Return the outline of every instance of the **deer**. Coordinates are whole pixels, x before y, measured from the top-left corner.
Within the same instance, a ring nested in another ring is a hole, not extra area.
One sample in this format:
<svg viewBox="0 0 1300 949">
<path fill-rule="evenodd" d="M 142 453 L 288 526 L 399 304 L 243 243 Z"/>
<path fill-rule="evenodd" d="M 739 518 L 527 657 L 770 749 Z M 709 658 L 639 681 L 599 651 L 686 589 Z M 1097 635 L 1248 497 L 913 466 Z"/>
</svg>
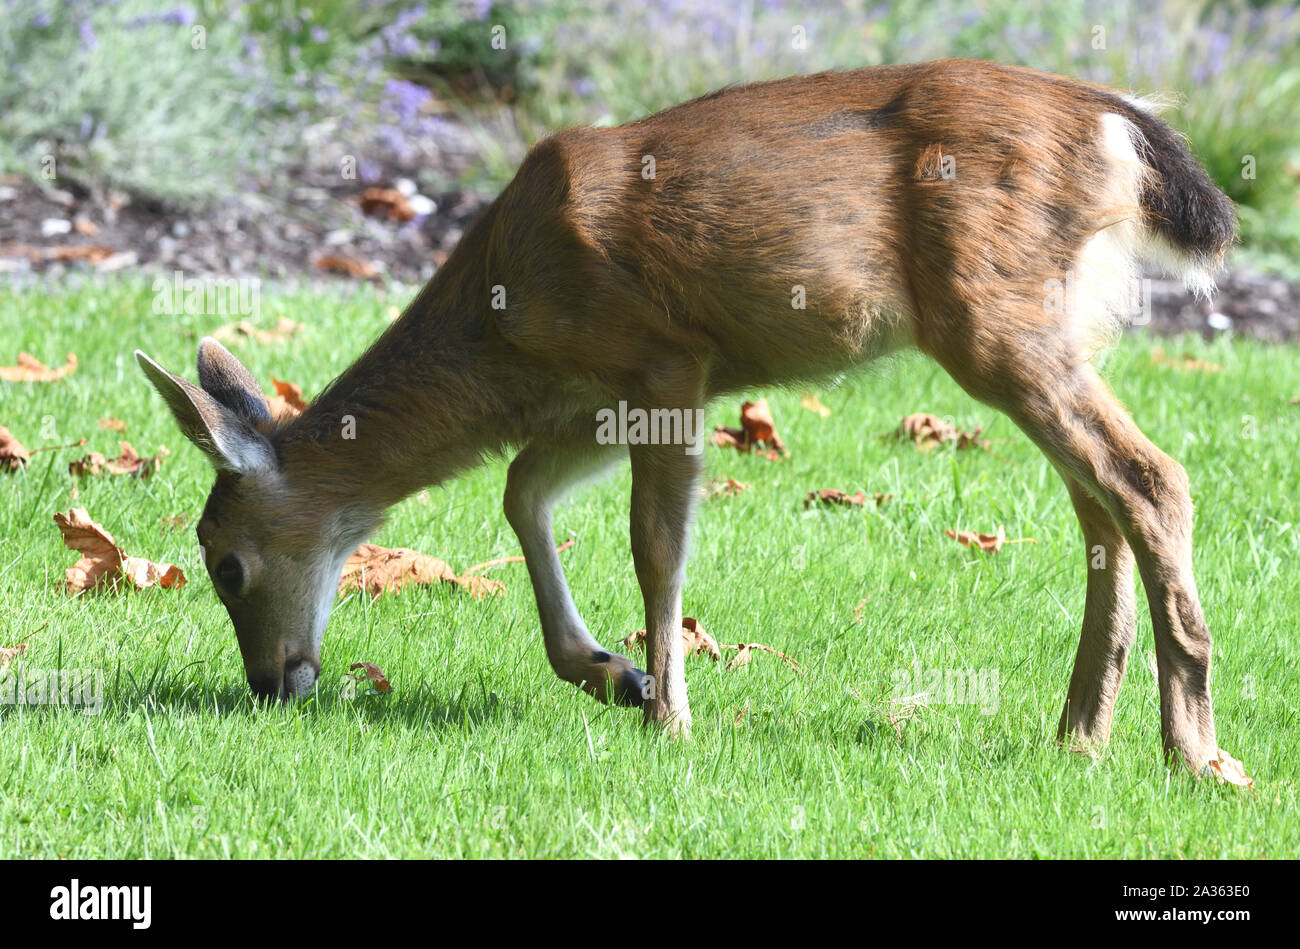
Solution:
<svg viewBox="0 0 1300 949">
<path fill-rule="evenodd" d="M 1193 575 L 1191 486 L 1185 468 L 1150 442 L 1096 370 L 1096 357 L 1133 319 L 1130 290 L 1148 263 L 1207 296 L 1237 234 L 1235 209 L 1150 101 L 1085 82 L 991 62 L 950 60 L 805 75 L 726 88 L 619 127 L 566 129 L 534 143 L 517 172 L 401 315 L 296 418 L 276 423 L 252 374 L 212 337 L 198 343 L 196 386 L 136 350 L 137 360 L 187 438 L 213 462 L 216 479 L 196 528 L 207 570 L 234 626 L 249 685 L 259 700 L 286 700 L 312 691 L 343 561 L 398 501 L 512 450 L 502 507 L 525 555 L 547 657 L 556 675 L 603 702 L 642 708 L 643 722 L 682 737 L 691 729 L 682 644 L 682 589 L 702 455 L 678 443 L 602 444 L 595 420 L 619 402 L 648 411 L 696 413 L 721 395 L 827 379 L 906 348 L 930 356 L 974 399 L 1004 414 L 1041 450 L 1065 483 L 1089 560 L 1082 628 L 1056 738 L 1068 747 L 1094 754 L 1105 745 L 1135 631 L 1135 569 L 1151 606 L 1165 761 L 1204 775 L 1219 758 L 1210 687 L 1212 640 Z M 631 469 L 629 544 L 646 617 L 645 670 L 597 642 L 577 609 L 553 543 L 552 512 L 566 491 L 628 457 Z M 1045 302 L 1063 280 L 1072 286 L 1068 307 Z"/>
</svg>

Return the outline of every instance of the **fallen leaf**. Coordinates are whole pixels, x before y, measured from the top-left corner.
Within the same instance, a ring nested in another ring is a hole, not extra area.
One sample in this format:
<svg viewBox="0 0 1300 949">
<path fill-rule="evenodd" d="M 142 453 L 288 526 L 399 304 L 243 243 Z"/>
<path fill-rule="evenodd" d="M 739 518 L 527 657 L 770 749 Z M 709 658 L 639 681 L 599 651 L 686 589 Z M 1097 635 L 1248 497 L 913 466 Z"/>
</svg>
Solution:
<svg viewBox="0 0 1300 949">
<path fill-rule="evenodd" d="M 1211 771 L 1221 782 L 1249 788 L 1254 788 L 1253 779 L 1245 774 L 1243 763 L 1230 755 L 1220 748 L 1217 760 L 1209 762 L 1207 766 Z"/>
<path fill-rule="evenodd" d="M 801 400 L 801 407 L 805 409 L 816 413 L 823 418 L 827 418 L 832 414 L 830 409 L 820 401 L 819 394 L 815 393 L 806 393 Z"/>
<path fill-rule="evenodd" d="M 775 430 L 775 424 L 765 397 L 753 402 L 744 402 L 741 407 L 740 430 L 718 425 L 712 437 L 712 442 L 720 447 L 733 447 L 739 451 L 747 453 L 761 449 L 762 456 L 771 461 L 777 461 L 788 452 Z"/>
<path fill-rule="evenodd" d="M 97 424 L 100 428 L 125 433 L 127 426 L 123 420 L 115 418 L 99 418 Z"/>
<path fill-rule="evenodd" d="M 77 563 L 67 569 L 65 579 L 66 593 L 75 594 L 95 588 L 105 583 L 119 589 L 123 578 L 138 590 L 155 585 L 168 589 L 183 586 L 187 579 L 180 567 L 169 564 L 152 562 L 144 558 L 127 556 L 103 527 L 91 519 L 85 509 L 75 508 L 66 513 L 55 513 L 54 520 L 62 533 L 65 546 L 82 554 Z"/>
<path fill-rule="evenodd" d="M 182 514 L 168 517 L 163 517 L 160 521 L 163 533 L 176 533 L 184 529 L 188 523 L 188 515 Z"/>
<path fill-rule="evenodd" d="M 759 643 L 738 643 L 736 644 L 723 644 L 721 648 L 738 650 L 738 655 L 727 664 L 726 668 L 729 672 L 740 666 L 747 665 L 753 661 L 755 651 L 763 651 L 775 655 L 798 672 L 799 668 L 798 663 L 787 655 L 769 646 Z"/>
<path fill-rule="evenodd" d="M 341 254 L 328 254 L 317 259 L 315 266 L 323 272 L 337 273 L 358 279 L 369 280 L 375 280 L 379 279 L 379 273 L 375 266 L 367 262 Z"/>
<path fill-rule="evenodd" d="M 996 533 L 992 534 L 970 531 L 961 531 L 947 530 L 943 531 L 947 536 L 966 546 L 976 547 L 987 553 L 998 553 L 1003 545 L 1026 542 L 1037 543 L 1035 538 L 1024 538 L 1008 540 L 1005 535 L 1003 528 L 999 526 Z"/>
<path fill-rule="evenodd" d="M 804 503 L 805 508 L 810 507 L 813 502 L 819 501 L 828 506 L 832 505 L 855 506 L 864 506 L 867 499 L 865 492 L 859 491 L 851 496 L 839 489 L 824 489 L 819 491 L 810 491 L 805 498 Z"/>
<path fill-rule="evenodd" d="M 102 262 L 113 256 L 115 252 L 113 248 L 96 245 L 63 245 L 47 249 L 44 259 L 62 261 L 85 260 L 93 264 Z"/>
<path fill-rule="evenodd" d="M 742 483 L 733 478 L 728 478 L 724 481 L 713 480 L 707 485 L 701 488 L 701 495 L 706 498 L 733 497 L 750 488 L 749 484 Z"/>
<path fill-rule="evenodd" d="M 267 404 L 273 418 L 277 421 L 286 421 L 299 415 L 307 408 L 308 404 L 302 397 L 302 391 L 301 386 L 279 380 L 272 376 L 271 380 L 276 394 L 266 396 Z"/>
<path fill-rule="evenodd" d="M 160 447 L 159 454 L 142 458 L 128 442 L 122 441 L 121 446 L 121 454 L 115 459 L 109 460 L 101 453 L 93 452 L 82 458 L 69 463 L 69 474 L 78 477 L 89 475 L 96 475 L 103 471 L 111 475 L 126 475 L 138 478 L 148 478 L 160 468 L 169 452 L 165 447 Z"/>
<path fill-rule="evenodd" d="M 19 352 L 16 366 L 0 366 L 0 380 L 15 382 L 47 382 L 57 380 L 74 372 L 77 367 L 77 358 L 74 354 L 68 353 L 66 365 L 56 368 L 49 368 L 26 352 Z"/>
<path fill-rule="evenodd" d="M 286 317 L 280 317 L 271 329 L 263 329 L 246 320 L 222 326 L 213 331 L 211 335 L 218 340 L 241 344 L 250 339 L 260 343 L 273 344 L 287 340 L 303 328 L 302 324 Z"/>
<path fill-rule="evenodd" d="M 368 543 L 360 545 L 345 563 L 338 587 L 340 594 L 352 589 L 364 590 L 374 596 L 397 591 L 408 585 L 430 585 L 442 582 L 454 583 L 465 589 L 476 599 L 504 592 L 504 586 L 500 581 L 478 576 L 459 577 L 446 562 L 434 557 L 406 548 L 387 548 Z"/>
<path fill-rule="evenodd" d="M 14 258 L 26 258 L 34 262 L 51 261 L 67 261 L 84 260 L 94 264 L 99 264 L 115 255 L 113 248 L 95 245 L 82 245 L 36 246 L 9 244 L 0 248 L 0 256 Z"/>
<path fill-rule="evenodd" d="M 915 413 L 905 417 L 893 433 L 887 433 L 883 438 L 897 437 L 914 442 L 918 450 L 929 451 L 941 444 L 955 441 L 957 449 L 962 450 L 973 447 L 977 447 L 988 450 L 990 442 L 986 440 L 982 441 L 978 438 L 983 432 L 983 428 L 977 428 L 972 432 L 961 431 L 943 419 L 928 413 Z"/>
<path fill-rule="evenodd" d="M 8 647 L 0 648 L 0 670 L 4 669 L 25 652 L 28 648 L 26 643 L 20 643 L 12 647 Z"/>
<path fill-rule="evenodd" d="M 370 682 L 375 692 L 382 693 L 388 693 L 393 691 L 391 684 L 380 667 L 372 663 L 366 662 L 358 662 L 350 665 L 350 671 L 363 670 L 363 676 L 346 675 L 346 677 L 358 682 Z"/>
<path fill-rule="evenodd" d="M 860 625 L 863 621 L 864 617 L 864 610 L 868 600 L 869 596 L 865 596 L 860 600 L 854 609 L 853 614 L 855 623 Z"/>
<path fill-rule="evenodd" d="M 5 426 L 0 426 L 0 469 L 14 471 L 26 465 L 30 458 L 30 453 L 12 434 Z"/>
<path fill-rule="evenodd" d="M 892 493 L 873 493 L 873 499 L 877 507 L 879 507 L 892 498 Z"/>
<path fill-rule="evenodd" d="M 719 660 L 721 655 L 718 643 L 711 635 L 707 633 L 700 622 L 692 617 L 683 617 L 681 631 L 684 655 L 689 656 L 697 653 L 709 655 L 715 661 Z M 631 634 L 623 640 L 624 647 L 630 649 L 644 648 L 644 643 L 647 637 L 647 630 L 641 629 Z"/>
<path fill-rule="evenodd" d="M 93 236 L 98 233 L 99 228 L 94 222 L 85 217 L 80 216 L 74 219 L 73 225 L 75 232 L 88 236 Z"/>
<path fill-rule="evenodd" d="M 1162 346 L 1155 346 L 1151 352 L 1151 360 L 1153 364 L 1164 367 L 1187 371 L 1196 371 L 1206 373 L 1214 373 L 1226 371 L 1226 367 L 1221 364 L 1199 360 L 1186 353 L 1176 357 L 1167 355 Z"/>
<path fill-rule="evenodd" d="M 487 569 L 512 563 L 520 563 L 525 562 L 526 558 L 520 555 L 498 558 L 466 568 L 462 573 L 462 577 L 467 577 Z M 557 554 L 572 547 L 575 543 L 574 538 L 570 538 L 556 547 Z"/>
<path fill-rule="evenodd" d="M 364 190 L 360 197 L 360 206 L 363 213 L 372 216 L 386 216 L 389 220 L 403 222 L 413 220 L 415 212 L 407 198 L 399 190 L 392 188 L 371 187 Z"/>
</svg>

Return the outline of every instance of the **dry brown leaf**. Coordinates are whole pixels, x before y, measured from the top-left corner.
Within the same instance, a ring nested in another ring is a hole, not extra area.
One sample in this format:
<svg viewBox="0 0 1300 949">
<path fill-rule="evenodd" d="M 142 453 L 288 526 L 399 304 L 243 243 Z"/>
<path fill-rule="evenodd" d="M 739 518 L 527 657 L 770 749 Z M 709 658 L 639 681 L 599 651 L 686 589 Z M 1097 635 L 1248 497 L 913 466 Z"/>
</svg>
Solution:
<svg viewBox="0 0 1300 949">
<path fill-rule="evenodd" d="M 376 692 L 385 693 L 394 691 L 391 684 L 380 667 L 375 664 L 367 662 L 358 662 L 350 665 L 350 671 L 363 670 L 363 676 L 346 675 L 346 677 L 358 682 L 370 682 Z"/>
<path fill-rule="evenodd" d="M 873 493 L 873 499 L 877 507 L 879 507 L 892 498 L 892 493 Z"/>
<path fill-rule="evenodd" d="M 87 236 L 93 236 L 98 233 L 99 227 L 91 220 L 83 216 L 79 216 L 73 220 L 73 228 L 78 233 Z"/>
<path fill-rule="evenodd" d="M 715 661 L 719 660 L 721 655 L 719 646 L 714 638 L 706 632 L 701 623 L 693 617 L 683 617 L 681 632 L 684 655 L 689 656 L 697 653 L 710 656 Z M 643 649 L 647 635 L 646 630 L 642 629 L 631 634 L 623 640 L 624 647 L 630 649 Z"/>
<path fill-rule="evenodd" d="M 386 216 L 389 220 L 403 222 L 413 220 L 415 213 L 409 201 L 401 191 L 391 188 L 370 187 L 364 190 L 359 198 L 362 213 L 372 216 Z"/>
<path fill-rule="evenodd" d="M 99 263 L 112 257 L 115 252 L 114 248 L 96 245 L 64 245 L 46 249 L 45 259 L 60 261 L 84 260 L 94 264 Z"/>
<path fill-rule="evenodd" d="M 832 414 L 831 409 L 824 405 L 821 401 L 818 393 L 806 393 L 801 399 L 801 407 L 805 409 L 816 413 L 823 418 L 827 418 Z"/>
<path fill-rule="evenodd" d="M 22 641 L 11 647 L 0 648 L 0 672 L 27 651 L 29 640 L 35 635 L 50 626 L 47 620 L 34 630 Z"/>
<path fill-rule="evenodd" d="M 712 437 L 713 443 L 721 447 L 733 447 L 737 450 L 746 453 L 759 450 L 767 460 L 776 461 L 789 454 L 777 433 L 771 411 L 764 397 L 754 402 L 744 402 L 741 407 L 740 430 L 718 425 Z"/>
<path fill-rule="evenodd" d="M 0 425 L 0 470 L 13 471 L 25 466 L 30 459 L 30 453 L 12 434 L 5 426 Z"/>
<path fill-rule="evenodd" d="M 1221 364 L 1199 360 L 1187 354 L 1174 357 L 1166 354 L 1163 346 L 1156 346 L 1151 352 L 1151 360 L 1153 364 L 1167 368 L 1208 373 L 1214 373 L 1226 371 L 1226 367 Z"/>
<path fill-rule="evenodd" d="M 1219 748 L 1217 760 L 1209 762 L 1207 766 L 1214 775 L 1222 782 L 1253 789 L 1254 785 L 1253 779 L 1245 773 L 1243 763 L 1230 755 L 1225 751 Z"/>
<path fill-rule="evenodd" d="M 56 368 L 49 368 L 26 352 L 19 352 L 16 366 L 0 366 L 0 380 L 15 382 L 50 382 L 71 374 L 78 367 L 76 354 L 68 353 L 66 365 Z"/>
<path fill-rule="evenodd" d="M 454 583 L 465 589 L 476 599 L 504 592 L 504 586 L 500 581 L 478 576 L 459 577 L 446 562 L 434 557 L 406 548 L 387 548 L 372 544 L 363 544 L 346 560 L 339 583 L 339 593 L 354 589 L 363 590 L 375 596 L 411 585 L 430 585 L 442 582 Z"/>
<path fill-rule="evenodd" d="M 755 651 L 762 651 L 770 653 L 778 657 L 788 665 L 798 671 L 799 667 L 798 663 L 787 655 L 769 646 L 759 643 L 739 643 L 735 644 L 722 644 L 721 648 L 738 650 L 737 656 L 727 664 L 726 668 L 729 672 L 740 666 L 747 665 L 753 661 Z"/>
<path fill-rule="evenodd" d="M 369 280 L 375 280 L 379 279 L 379 273 L 375 266 L 367 262 L 341 254 L 328 254 L 317 259 L 315 266 L 323 272 L 337 273 L 358 279 Z"/>
<path fill-rule="evenodd" d="M 159 454 L 142 458 L 128 442 L 122 441 L 120 455 L 115 459 L 110 460 L 100 453 L 94 451 L 82 458 L 69 463 L 69 473 L 74 476 L 97 475 L 103 471 L 110 475 L 126 475 L 138 478 L 148 478 L 160 468 L 169 452 L 165 447 L 160 447 Z"/>
<path fill-rule="evenodd" d="M 127 426 L 123 420 L 115 418 L 100 418 L 97 422 L 98 426 L 103 429 L 125 433 Z"/>
<path fill-rule="evenodd" d="M 184 529 L 188 523 L 188 515 L 182 514 L 169 517 L 164 517 L 160 520 L 161 532 L 165 534 L 170 533 L 177 533 Z"/>
<path fill-rule="evenodd" d="M 810 507 L 814 502 L 819 501 L 825 505 L 864 506 L 867 499 L 865 492 L 859 491 L 851 496 L 839 489 L 824 489 L 817 491 L 810 491 L 805 498 L 804 502 L 805 508 Z"/>
<path fill-rule="evenodd" d="M 728 671 L 753 661 L 755 651 L 763 651 L 773 654 L 798 672 L 799 664 L 789 656 L 769 646 L 759 643 L 720 644 L 706 631 L 698 620 L 692 617 L 683 617 L 681 633 L 684 657 L 696 654 L 707 655 L 715 661 L 721 660 L 721 650 L 737 650 L 737 656 L 726 665 Z M 631 634 L 622 641 L 622 645 L 629 650 L 642 650 L 647 636 L 646 630 L 642 629 Z"/>
<path fill-rule="evenodd" d="M 117 252 L 112 248 L 95 245 L 74 245 L 38 246 L 7 244 L 0 248 L 0 256 L 13 258 L 24 257 L 34 262 L 51 261 L 67 261 L 84 260 L 96 265 L 112 257 Z"/>
<path fill-rule="evenodd" d="M 915 442 L 917 450 L 928 451 L 941 444 L 955 441 L 957 449 L 961 450 L 976 447 L 988 450 L 990 444 L 988 440 L 981 441 L 979 437 L 983 432 L 983 428 L 977 428 L 972 432 L 963 431 L 942 419 L 929 413 L 915 413 L 905 417 L 894 433 L 887 433 L 883 438 L 898 437 Z"/>
<path fill-rule="evenodd" d="M 998 526 L 996 533 L 992 534 L 970 531 L 944 530 L 946 535 L 964 545 L 975 547 L 987 553 L 997 553 L 1004 545 L 1024 542 L 1037 543 L 1035 538 L 1024 538 L 1008 540 L 1005 535 L 1003 528 Z"/>
<path fill-rule="evenodd" d="M 707 485 L 701 488 L 701 495 L 706 498 L 733 497 L 750 488 L 749 484 L 743 483 L 733 478 L 728 478 L 724 481 L 713 480 Z"/>
<path fill-rule="evenodd" d="M 25 652 L 28 648 L 26 643 L 20 643 L 12 647 L 8 647 L 0 648 L 0 670 L 4 669 Z"/>
<path fill-rule="evenodd" d="M 277 421 L 286 421 L 296 417 L 306 409 L 308 404 L 302 397 L 302 391 L 301 386 L 279 380 L 272 376 L 271 380 L 276 394 L 266 396 L 267 404 L 273 418 Z"/>
<path fill-rule="evenodd" d="M 468 577 L 484 570 L 512 563 L 522 563 L 527 559 L 521 555 L 498 558 L 474 565 L 462 571 L 462 577 Z M 575 539 L 570 538 L 556 547 L 557 554 L 572 547 L 575 543 Z"/>
<path fill-rule="evenodd" d="M 271 329 L 263 329 L 246 320 L 222 326 L 213 331 L 211 335 L 218 340 L 241 345 L 249 339 L 266 344 L 275 344 L 289 339 L 303 328 L 302 324 L 286 317 L 280 317 Z"/>
<path fill-rule="evenodd" d="M 123 578 L 138 589 L 156 585 L 165 588 L 178 588 L 187 581 L 181 568 L 170 564 L 152 562 L 144 558 L 127 556 L 103 527 L 91 519 L 85 509 L 76 508 L 66 513 L 55 513 L 54 520 L 62 533 L 65 546 L 82 554 L 77 563 L 67 569 L 65 579 L 66 593 L 77 594 L 106 583 L 118 589 Z"/>
</svg>

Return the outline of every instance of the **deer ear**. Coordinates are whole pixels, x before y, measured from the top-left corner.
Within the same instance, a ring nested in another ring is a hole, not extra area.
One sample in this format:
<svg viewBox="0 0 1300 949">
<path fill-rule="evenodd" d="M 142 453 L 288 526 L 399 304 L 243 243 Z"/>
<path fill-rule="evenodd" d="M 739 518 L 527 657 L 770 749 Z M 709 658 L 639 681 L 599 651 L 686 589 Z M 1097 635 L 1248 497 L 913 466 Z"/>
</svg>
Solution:
<svg viewBox="0 0 1300 949">
<path fill-rule="evenodd" d="M 213 337 L 208 336 L 201 339 L 198 346 L 197 363 L 198 377 L 201 388 L 218 402 L 256 429 L 263 430 L 273 424 L 267 401 L 255 379 L 242 363 Z"/>
<path fill-rule="evenodd" d="M 135 350 L 137 361 L 157 391 L 165 400 L 183 434 L 207 455 L 217 468 L 241 474 L 248 474 L 276 467 L 275 452 L 268 440 L 243 419 L 196 385 L 167 371 L 140 350 Z"/>
</svg>

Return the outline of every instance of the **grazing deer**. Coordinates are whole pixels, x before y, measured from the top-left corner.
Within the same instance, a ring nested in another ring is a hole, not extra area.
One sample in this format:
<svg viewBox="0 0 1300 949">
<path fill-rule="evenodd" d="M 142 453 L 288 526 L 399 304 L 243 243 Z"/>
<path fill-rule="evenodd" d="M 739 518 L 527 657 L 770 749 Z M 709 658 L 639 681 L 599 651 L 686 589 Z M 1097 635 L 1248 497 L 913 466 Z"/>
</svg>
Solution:
<svg viewBox="0 0 1300 949">
<path fill-rule="evenodd" d="M 391 505 L 510 446 L 522 446 L 509 471 L 503 507 L 526 556 L 549 660 L 558 675 L 602 699 L 643 707 L 645 720 L 679 731 L 690 727 L 681 638 L 681 593 L 700 456 L 678 444 L 604 445 L 594 437 L 597 417 L 619 401 L 647 410 L 697 410 L 722 393 L 824 378 L 908 345 L 930 355 L 973 397 L 1007 414 L 1047 456 L 1067 485 L 1090 559 L 1083 626 L 1058 735 L 1091 748 L 1105 743 L 1135 629 L 1134 566 L 1145 585 L 1154 625 L 1164 748 L 1197 773 L 1218 758 L 1210 690 L 1211 641 L 1192 573 L 1192 508 L 1185 470 L 1148 440 L 1098 376 L 1091 358 L 1124 324 L 1140 260 L 1157 262 L 1205 294 L 1235 234 L 1235 211 L 1171 129 L 1139 102 L 1094 85 L 982 61 L 945 61 L 812 75 L 725 89 L 622 127 L 567 130 L 535 144 L 515 176 L 401 317 L 298 418 L 277 425 L 253 376 L 212 338 L 200 341 L 197 387 L 137 352 L 137 359 L 188 437 L 211 458 L 218 474 L 197 529 L 209 572 L 234 624 L 250 685 L 261 697 L 296 696 L 312 688 L 341 566 Z M 567 488 L 623 456 L 632 460 L 630 543 L 645 608 L 648 670 L 653 679 L 593 639 L 572 600 L 552 538 L 552 507 Z M 1070 285 L 1068 306 L 1052 306 L 1050 287 Z"/>
</svg>

